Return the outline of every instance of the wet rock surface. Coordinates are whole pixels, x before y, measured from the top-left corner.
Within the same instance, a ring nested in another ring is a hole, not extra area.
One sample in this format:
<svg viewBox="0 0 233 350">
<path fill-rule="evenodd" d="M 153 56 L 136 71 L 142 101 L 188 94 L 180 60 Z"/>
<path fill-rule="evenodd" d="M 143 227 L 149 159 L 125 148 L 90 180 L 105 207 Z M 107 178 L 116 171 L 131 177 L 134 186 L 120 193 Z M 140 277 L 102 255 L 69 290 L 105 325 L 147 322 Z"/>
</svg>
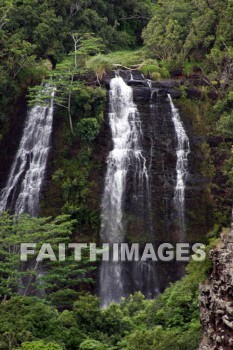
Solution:
<svg viewBox="0 0 233 350">
<path fill-rule="evenodd" d="M 151 204 L 153 227 L 153 238 L 157 241 L 165 242 L 168 241 L 176 242 L 179 238 L 179 228 L 176 221 L 176 214 L 174 210 L 174 188 L 176 184 L 176 165 L 177 157 L 176 152 L 177 142 L 170 104 L 168 97 L 168 92 L 176 90 L 178 82 L 172 79 L 162 81 L 163 88 L 154 87 L 154 82 L 148 82 L 140 72 L 136 72 L 121 71 L 120 74 L 124 79 L 128 78 L 144 81 L 144 85 L 133 86 L 133 97 L 140 114 L 142 133 L 142 142 L 143 154 L 146 159 L 149 170 L 151 190 Z M 194 134 L 192 125 L 190 119 L 185 115 L 181 115 L 181 119 L 183 123 L 189 138 L 191 150 L 188 160 L 189 164 L 189 173 L 186 185 L 185 197 L 186 203 L 186 226 L 187 240 L 192 240 L 191 234 L 196 239 L 201 238 L 208 230 L 210 226 L 208 219 L 210 213 L 205 192 L 208 181 L 200 172 L 200 165 L 203 160 L 203 155 L 199 146 L 206 140 Z M 148 228 L 142 226 L 142 222 L 147 220 L 143 219 L 142 215 L 146 216 L 143 209 L 143 203 L 137 203 L 135 209 L 131 199 L 133 174 L 129 174 L 127 187 L 128 189 L 126 205 L 126 216 L 128 236 L 128 241 L 134 241 L 138 239 L 143 242 L 152 240 Z M 195 211 L 196 216 L 192 216 Z M 149 86 L 145 86 L 147 82 Z"/>
<path fill-rule="evenodd" d="M 155 81 L 151 81 L 147 79 L 137 70 L 116 70 L 116 72 L 109 72 L 104 78 L 103 82 L 108 90 L 109 89 L 110 81 L 116 74 L 120 74 L 120 75 L 129 86 L 136 87 L 149 87 L 165 93 L 170 94 L 172 98 L 178 99 L 182 97 L 182 94 L 185 94 L 188 98 L 196 100 L 203 100 L 207 98 L 214 100 L 218 99 L 218 95 L 215 90 L 209 91 L 205 94 L 202 90 L 202 87 L 210 87 L 211 83 L 208 78 L 205 78 L 200 71 L 185 77 L 182 69 L 174 71 L 171 79 L 163 79 Z"/>
<path fill-rule="evenodd" d="M 182 81 L 179 80 L 167 79 L 166 80 L 152 81 L 152 87 L 155 88 L 166 88 L 171 89 L 179 87 L 181 84 L 182 86 Z"/>
<path fill-rule="evenodd" d="M 200 298 L 201 321 L 204 334 L 202 341 L 198 350 L 228 350 L 233 349 L 233 228 L 230 232 L 222 234 L 220 243 L 217 248 L 213 249 L 210 253 L 213 265 L 213 270 L 209 279 L 205 284 L 200 286 Z"/>
<path fill-rule="evenodd" d="M 9 120 L 7 130 L 4 130 L 4 135 L 1 141 L 0 146 L 0 165 L 1 163 L 0 172 L 0 189 L 2 189 L 6 184 L 10 169 L 15 157 L 21 138 L 23 131 L 25 120 L 27 113 L 26 95 L 26 91 L 23 91 L 22 95 L 18 99 L 15 103 L 14 110 L 12 107 L 9 112 Z"/>
<path fill-rule="evenodd" d="M 143 155 L 146 159 L 146 163 L 149 170 L 151 193 L 150 198 L 143 196 L 136 199 L 132 196 L 134 183 L 134 174 L 132 170 L 128 172 L 125 197 L 124 220 L 127 234 L 126 241 L 130 243 L 141 242 L 142 246 L 147 242 L 161 243 L 168 242 L 177 243 L 180 238 L 180 231 L 174 206 L 174 193 L 176 182 L 176 165 L 177 159 L 176 150 L 177 142 L 168 95 L 169 92 L 172 98 L 181 98 L 181 92 L 179 88 L 180 82 L 173 80 L 168 80 L 160 82 L 149 82 L 139 72 L 121 71 L 119 73 L 126 83 L 132 87 L 134 100 L 140 114 L 142 134 L 142 143 Z M 206 196 L 206 188 L 209 181 L 200 173 L 200 166 L 204 158 L 199 145 L 205 142 L 205 138 L 194 135 L 190 118 L 185 115 L 181 115 L 181 119 L 184 125 L 190 141 L 191 151 L 189 158 L 189 173 L 185 191 L 186 211 L 186 241 L 189 242 L 201 240 L 211 226 L 211 209 Z M 158 292 L 162 292 L 170 283 L 175 281 L 184 274 L 184 264 L 174 262 L 168 263 L 156 263 Z M 133 271 L 134 267 L 129 264 L 125 270 L 125 277 L 130 292 L 143 289 L 135 283 Z M 151 201 L 152 228 L 151 229 L 147 203 Z M 114 75 L 106 76 L 106 81 L 110 82 Z M 108 111 L 106 111 L 106 121 L 108 118 Z"/>
</svg>

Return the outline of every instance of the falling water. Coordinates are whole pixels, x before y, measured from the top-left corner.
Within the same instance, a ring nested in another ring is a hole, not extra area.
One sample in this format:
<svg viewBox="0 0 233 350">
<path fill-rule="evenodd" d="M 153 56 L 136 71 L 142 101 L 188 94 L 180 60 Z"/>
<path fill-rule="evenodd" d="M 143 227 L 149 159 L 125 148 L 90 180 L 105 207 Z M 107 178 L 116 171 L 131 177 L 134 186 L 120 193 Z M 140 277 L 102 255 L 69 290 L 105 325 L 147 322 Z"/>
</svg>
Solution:
<svg viewBox="0 0 233 350">
<path fill-rule="evenodd" d="M 176 171 L 177 175 L 175 191 L 174 200 L 176 210 L 178 215 L 178 219 L 180 228 L 181 239 L 184 239 L 185 235 L 185 191 L 186 183 L 188 172 L 188 156 L 190 152 L 190 147 L 189 140 L 182 123 L 180 119 L 179 111 L 174 105 L 172 99 L 170 95 L 168 95 L 172 112 L 172 119 L 174 124 L 177 140 L 177 146 L 176 150 L 177 158 Z"/>
<path fill-rule="evenodd" d="M 140 146 L 142 135 L 140 117 L 136 106 L 133 101 L 133 89 L 127 85 L 121 77 L 116 77 L 111 80 L 110 89 L 110 110 L 109 117 L 113 143 L 113 149 L 110 153 L 107 160 L 107 169 L 104 192 L 102 200 L 102 209 L 101 238 L 103 242 L 112 243 L 120 243 L 124 241 L 125 235 L 125 229 L 123 221 L 124 197 L 126 186 L 126 178 L 130 165 L 134 169 L 134 182 L 138 188 L 134 190 L 134 194 L 145 188 L 149 191 L 149 178 L 146 164 L 146 160 L 143 155 Z M 100 295 L 103 308 L 112 302 L 119 302 L 121 298 L 126 295 L 124 284 L 123 267 L 121 262 L 116 262 L 111 261 L 107 262 L 102 262 L 100 274 Z"/>
<path fill-rule="evenodd" d="M 149 79 L 146 80 L 148 85 L 150 88 L 151 90 L 152 88 L 152 81 Z"/>
<path fill-rule="evenodd" d="M 17 214 L 27 213 L 32 216 L 37 216 L 39 207 L 39 197 L 45 174 L 50 146 L 50 140 L 52 131 L 53 115 L 54 106 L 53 105 L 55 90 L 48 86 L 48 92 L 51 96 L 50 100 L 50 105 L 46 106 L 41 106 L 37 105 L 30 110 L 27 117 L 21 141 L 10 172 L 6 186 L 2 191 L 0 197 L 0 212 L 8 209 Z"/>
</svg>

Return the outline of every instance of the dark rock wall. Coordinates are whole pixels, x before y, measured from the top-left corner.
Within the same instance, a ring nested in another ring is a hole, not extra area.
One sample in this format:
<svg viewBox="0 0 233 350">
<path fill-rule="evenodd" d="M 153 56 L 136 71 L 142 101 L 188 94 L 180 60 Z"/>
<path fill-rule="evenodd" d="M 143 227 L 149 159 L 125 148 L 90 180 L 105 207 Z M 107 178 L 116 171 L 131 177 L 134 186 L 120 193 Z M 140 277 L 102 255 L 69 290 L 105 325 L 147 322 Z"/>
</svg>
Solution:
<svg viewBox="0 0 233 350">
<path fill-rule="evenodd" d="M 177 241 L 179 228 L 177 226 L 173 205 L 174 187 L 176 183 L 176 137 L 172 117 L 170 105 L 167 96 L 168 92 L 172 95 L 170 90 L 178 87 L 181 83 L 180 81 L 170 80 L 149 83 L 138 71 L 120 71 L 120 74 L 128 85 L 132 86 L 134 95 L 134 99 L 140 114 L 143 137 L 142 144 L 143 154 L 146 159 L 149 170 L 151 183 L 151 193 L 153 224 L 156 239 L 163 241 Z M 199 238 L 201 239 L 212 226 L 212 222 L 211 217 L 213 208 L 209 191 L 209 185 L 212 179 L 203 174 L 203 165 L 206 161 L 203 149 L 206 139 L 202 134 L 200 135 L 196 132 L 195 119 L 181 108 L 180 112 L 181 118 L 190 141 L 191 152 L 189 156 L 189 173 L 185 195 L 186 199 L 186 223 L 187 239 L 190 241 L 195 241 Z M 142 229 L 138 235 L 135 223 L 130 227 L 131 217 L 128 221 L 128 232 L 127 236 L 129 241 L 134 241 L 137 237 L 147 242 L 147 237 L 146 232 Z M 127 188 L 129 192 L 125 195 L 128 199 L 126 205 L 126 214 L 133 215 L 132 203 L 130 203 L 130 195 L 132 192 L 132 187 L 130 175 L 129 174 Z M 105 78 L 106 87 L 109 87 L 109 83 L 114 74 L 112 73 Z M 174 103 L 179 106 L 175 98 L 180 96 L 173 95 Z M 137 209 L 135 216 L 139 214 Z M 132 238 L 130 233 L 132 230 Z"/>
<path fill-rule="evenodd" d="M 156 90 L 154 91 L 147 87 L 134 87 L 134 100 L 137 105 L 140 114 L 142 131 L 143 135 L 142 144 L 143 154 L 147 162 L 147 167 L 149 172 L 151 192 L 150 198 L 151 202 L 151 208 L 153 232 L 152 238 L 147 231 L 141 229 L 140 222 L 143 222 L 143 218 L 140 218 L 140 211 L 136 221 L 129 224 L 127 228 L 127 238 L 132 241 L 136 240 L 145 242 L 153 240 L 166 242 L 171 240 L 174 235 L 170 236 L 172 221 L 172 207 L 174 192 L 174 187 L 176 176 L 176 166 L 175 137 L 174 126 L 171 117 L 171 112 L 169 103 L 166 96 L 160 96 Z M 134 210 L 130 202 L 131 193 L 130 180 L 127 188 L 128 192 L 126 196 L 128 203 L 126 203 L 126 211 L 132 215 Z"/>
<path fill-rule="evenodd" d="M 120 76 L 133 88 L 134 100 L 140 114 L 142 133 L 142 145 L 143 155 L 146 159 L 150 180 L 150 199 L 146 193 L 135 201 L 133 181 L 134 175 L 133 169 L 128 172 L 125 197 L 124 220 L 127 242 L 140 242 L 143 250 L 144 243 L 151 242 L 157 244 L 167 242 L 174 243 L 179 242 L 180 233 L 173 201 L 176 182 L 176 147 L 177 143 L 170 105 L 167 94 L 176 84 L 172 81 L 163 82 L 162 85 L 148 82 L 139 72 L 133 72 L 121 71 Z M 208 190 L 209 180 L 203 176 L 201 171 L 202 163 L 205 159 L 202 150 L 202 143 L 206 141 L 193 133 L 193 120 L 189 116 L 181 115 L 181 119 L 184 125 L 190 141 L 191 151 L 189 158 L 189 173 L 185 195 L 186 205 L 186 242 L 196 242 L 203 241 L 204 237 L 212 226 L 212 205 Z M 160 292 L 184 273 L 183 263 L 164 263 L 156 262 L 157 285 Z M 131 293 L 137 288 L 132 276 L 133 266 L 127 266 L 125 274 L 128 275 L 125 279 L 131 282 Z M 107 88 L 114 74 L 107 76 L 105 81 Z M 151 201 L 151 214 L 149 211 L 147 201 Z M 150 215 L 152 220 L 152 230 L 150 226 Z"/>
<path fill-rule="evenodd" d="M 25 120 L 27 113 L 27 105 L 25 96 L 27 92 L 23 91 L 21 96 L 17 100 L 14 106 L 11 106 L 9 109 L 8 119 L 4 126 L 3 132 L 3 137 L 0 143 L 0 190 L 4 187 L 7 181 L 8 175 L 20 142 L 22 135 L 24 127 Z"/>
<path fill-rule="evenodd" d="M 218 245 L 215 249 L 211 250 L 210 255 L 213 264 L 213 268 L 210 279 L 200 286 L 200 298 L 201 321 L 204 334 L 199 350 L 229 350 L 233 348 L 233 231 L 222 234 L 220 243 Z"/>
</svg>

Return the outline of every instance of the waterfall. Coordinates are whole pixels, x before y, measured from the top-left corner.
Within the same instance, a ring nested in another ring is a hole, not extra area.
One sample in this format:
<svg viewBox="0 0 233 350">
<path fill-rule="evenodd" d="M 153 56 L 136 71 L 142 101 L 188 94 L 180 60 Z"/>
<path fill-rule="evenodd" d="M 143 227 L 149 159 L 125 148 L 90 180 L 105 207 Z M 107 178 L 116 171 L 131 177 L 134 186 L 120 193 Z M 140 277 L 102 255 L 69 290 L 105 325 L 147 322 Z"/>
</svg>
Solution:
<svg viewBox="0 0 233 350">
<path fill-rule="evenodd" d="M 150 192 L 149 177 L 146 164 L 146 160 L 142 154 L 141 143 L 142 134 L 140 116 L 136 105 L 133 100 L 133 91 L 131 87 L 127 85 L 121 77 L 116 77 L 111 80 L 110 87 L 110 106 L 109 119 L 112 135 L 113 149 L 109 154 L 107 161 L 107 171 L 105 179 L 105 184 L 101 207 L 102 211 L 101 218 L 101 236 L 102 242 L 109 243 L 123 243 L 126 234 L 123 220 L 124 202 L 124 198 L 127 182 L 127 175 L 130 167 L 133 168 L 133 191 L 132 195 L 135 201 L 142 201 L 143 191 Z M 112 302 L 119 302 L 121 298 L 126 295 L 124 279 L 123 266 L 121 262 L 102 262 L 100 272 L 100 295 L 103 308 Z"/>
<path fill-rule="evenodd" d="M 1 192 L 0 197 L 0 212 L 8 209 L 17 214 L 27 213 L 32 216 L 37 216 L 39 209 L 39 197 L 45 174 L 50 146 L 50 140 L 52 131 L 53 115 L 54 108 L 53 106 L 55 90 L 50 87 L 45 87 L 50 95 L 50 103 L 46 106 L 35 105 L 29 112 L 26 120 L 22 138 L 9 175 L 7 183 L 5 187 Z"/>
<path fill-rule="evenodd" d="M 185 191 L 188 172 L 188 156 L 190 152 L 190 147 L 189 140 L 183 125 L 180 119 L 179 111 L 174 105 L 172 99 L 170 95 L 168 95 L 172 112 L 172 119 L 174 124 L 177 141 L 177 145 L 176 152 L 177 156 L 176 171 L 177 176 L 175 189 L 174 202 L 176 211 L 178 215 L 178 222 L 180 230 L 181 237 L 180 238 L 181 240 L 185 238 Z"/>
</svg>

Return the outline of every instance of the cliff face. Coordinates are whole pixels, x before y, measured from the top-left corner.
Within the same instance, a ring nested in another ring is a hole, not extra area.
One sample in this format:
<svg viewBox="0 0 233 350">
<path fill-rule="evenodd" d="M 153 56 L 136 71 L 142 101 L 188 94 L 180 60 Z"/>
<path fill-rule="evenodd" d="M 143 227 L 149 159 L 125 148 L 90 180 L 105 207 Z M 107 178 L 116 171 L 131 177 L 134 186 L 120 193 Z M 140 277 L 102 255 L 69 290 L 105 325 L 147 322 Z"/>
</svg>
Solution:
<svg viewBox="0 0 233 350">
<path fill-rule="evenodd" d="M 208 281 L 200 287 L 200 297 L 201 319 L 204 335 L 199 350 L 224 350 L 233 349 L 233 228 L 231 232 L 222 235 L 220 245 L 209 253 L 213 263 L 213 271 Z"/>
<path fill-rule="evenodd" d="M 181 108 L 182 104 L 186 107 L 194 100 L 192 106 L 197 103 L 198 96 L 197 91 L 193 88 L 186 91 L 189 100 L 180 99 L 182 90 L 178 87 L 184 83 L 179 80 L 166 80 L 158 82 L 149 82 L 137 71 L 130 72 L 121 70 L 121 75 L 127 83 L 133 88 L 134 100 L 140 113 L 142 133 L 142 145 L 143 155 L 149 164 L 151 201 L 151 213 L 145 204 L 149 199 L 145 196 L 136 202 L 132 194 L 132 187 L 134 174 L 131 168 L 128 172 L 126 198 L 124 210 L 124 219 L 127 233 L 126 242 L 139 242 L 143 245 L 147 242 L 177 242 L 179 234 L 173 205 L 174 189 L 176 182 L 176 139 L 170 106 L 167 96 L 167 92 L 171 95 L 179 109 L 181 117 L 190 141 L 191 152 L 189 156 L 189 173 L 186 185 L 185 197 L 186 209 L 186 226 L 187 242 L 194 242 L 201 241 L 213 224 L 213 201 L 210 186 L 213 179 L 206 171 L 210 164 L 209 153 L 204 152 L 207 143 L 214 147 L 222 141 L 213 136 L 209 141 L 202 130 L 200 134 L 199 131 L 206 122 L 204 117 L 197 121 L 194 113 Z M 41 212 L 42 216 L 58 215 L 64 204 L 60 189 L 60 184 L 54 184 L 52 180 L 53 173 L 64 166 L 63 159 L 67 157 L 75 160 L 79 157 L 80 145 L 79 140 L 70 143 L 64 138 L 66 123 L 63 113 L 54 117 L 53 142 L 50 161 L 47 170 L 47 176 L 41 196 L 43 204 Z M 109 107 L 106 103 L 105 120 L 101 131 L 94 144 L 94 152 L 90 161 L 92 169 L 88 180 L 91 184 L 90 194 L 86 201 L 86 208 L 94 213 L 93 217 L 99 219 L 100 211 L 100 206 L 103 189 L 107 155 L 112 148 L 112 143 L 108 117 Z M 0 156 L 0 162 L 2 166 L 0 170 L 0 187 L 3 187 L 19 143 L 27 108 L 24 98 L 17 107 L 9 126 L 10 130 L 1 143 Z M 171 282 L 176 281 L 183 273 L 183 267 L 173 262 L 168 267 L 168 263 L 159 263 L 157 275 L 161 293 Z M 79 240 L 86 241 L 96 240 L 98 228 L 98 222 L 84 221 L 80 223 Z M 223 194 L 221 189 L 226 181 L 219 177 L 217 197 L 221 199 L 229 198 L 229 204 L 227 208 L 231 209 L 231 200 L 229 185 Z M 103 83 L 109 88 L 109 82 L 116 75 L 112 74 L 107 75 Z M 221 167 L 224 160 L 217 148 L 219 162 Z M 151 219 L 153 226 L 153 236 L 151 237 L 151 228 L 147 226 Z M 128 278 L 130 287 L 134 283 Z M 195 130 L 197 124 L 202 126 Z"/>
<path fill-rule="evenodd" d="M 20 97 L 17 98 L 14 105 L 11 106 L 8 111 L 8 120 L 9 121 L 5 122 L 3 130 L 1 132 L 3 136 L 0 142 L 0 165 L 1 163 L 0 172 L 0 190 L 4 187 L 8 177 L 10 168 L 14 160 L 15 155 L 19 146 L 23 131 L 25 120 L 27 113 L 26 97 L 26 93 L 27 92 L 23 91 Z"/>
<path fill-rule="evenodd" d="M 153 242 L 157 244 L 167 242 L 175 243 L 179 241 L 180 229 L 178 223 L 173 201 L 176 182 L 176 164 L 177 160 L 176 149 L 177 143 L 171 108 L 167 94 L 169 93 L 176 103 L 181 94 L 176 88 L 179 83 L 172 80 L 157 82 L 149 82 L 137 71 L 120 71 L 120 75 L 128 85 L 132 86 L 134 101 L 140 114 L 142 136 L 141 143 L 142 153 L 148 165 L 148 171 L 150 182 L 150 198 L 147 197 L 146 189 L 138 196 L 134 196 L 134 172 L 135 166 L 130 166 L 126 180 L 126 190 L 124 194 L 125 198 L 123 210 L 123 218 L 126 236 L 125 242 L 140 242 L 142 249 L 146 242 Z M 204 176 L 200 170 L 206 160 L 202 150 L 202 144 L 206 141 L 195 134 L 193 130 L 194 118 L 185 113 L 180 115 L 190 142 L 191 153 L 189 155 L 189 171 L 185 193 L 186 238 L 187 242 L 200 241 L 213 225 L 209 218 L 213 217 L 208 188 L 210 179 Z M 183 263 L 167 263 L 157 262 L 155 267 L 156 271 L 156 284 L 160 293 L 171 283 L 175 281 L 184 274 Z M 135 268 L 127 265 L 125 271 L 129 294 L 139 290 L 146 290 L 146 288 L 139 288 L 135 281 L 139 279 L 131 271 Z M 112 73 L 105 77 L 106 88 L 109 88 L 110 80 L 116 76 Z M 105 120 L 108 121 L 108 109 Z M 146 273 L 142 280 L 147 280 Z M 147 207 L 150 200 L 150 208 Z"/>
<path fill-rule="evenodd" d="M 160 242 L 176 242 L 179 238 L 179 229 L 174 210 L 174 205 L 173 200 L 176 183 L 176 163 L 177 159 L 176 150 L 177 143 L 174 125 L 172 121 L 172 114 L 167 94 L 169 93 L 174 100 L 175 106 L 182 92 L 179 89 L 180 81 L 174 80 L 164 80 L 159 82 L 153 81 L 149 84 L 139 71 L 120 71 L 120 75 L 133 89 L 134 100 L 140 114 L 142 134 L 142 145 L 143 155 L 146 159 L 149 165 L 149 169 L 151 193 L 151 212 L 153 225 L 154 239 Z M 211 180 L 202 173 L 201 169 L 206 161 L 202 146 L 206 142 L 205 138 L 194 132 L 195 117 L 184 112 L 180 111 L 182 121 L 189 139 L 191 151 L 188 157 L 188 176 L 185 193 L 185 201 L 186 231 L 187 241 L 194 242 L 201 240 L 204 236 L 211 228 L 213 223 L 210 219 L 213 215 L 213 210 L 208 188 Z M 148 227 L 143 222 L 148 223 L 149 221 L 145 212 L 145 202 L 135 204 L 132 196 L 133 190 L 132 186 L 134 174 L 130 170 L 127 179 L 127 185 L 124 215 L 127 227 L 127 240 L 130 242 L 146 242 L 151 241 Z M 108 89 L 110 81 L 115 75 L 113 73 L 106 75 L 105 82 Z M 108 113 L 106 113 L 106 120 L 108 120 Z M 193 94 L 190 98 L 194 98 Z"/>
</svg>

